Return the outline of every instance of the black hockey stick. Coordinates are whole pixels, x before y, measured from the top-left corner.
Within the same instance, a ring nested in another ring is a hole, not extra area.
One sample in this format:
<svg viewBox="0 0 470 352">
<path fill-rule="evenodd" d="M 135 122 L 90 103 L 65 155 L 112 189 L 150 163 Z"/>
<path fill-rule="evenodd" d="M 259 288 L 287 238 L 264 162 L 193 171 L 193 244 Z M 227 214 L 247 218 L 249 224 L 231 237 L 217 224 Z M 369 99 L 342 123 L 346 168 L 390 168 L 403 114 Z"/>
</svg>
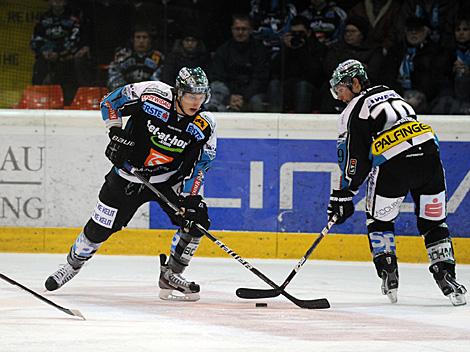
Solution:
<svg viewBox="0 0 470 352">
<path fill-rule="evenodd" d="M 337 219 L 336 213 L 328 222 L 321 232 L 317 238 L 297 264 L 281 286 L 278 287 L 280 288 L 268 289 L 238 288 L 236 291 L 236 295 L 241 298 L 247 299 L 251 299 L 270 298 L 279 296 L 285 289 L 292 279 L 297 273 L 304 264 L 314 250 L 329 231 L 335 223 Z"/>
<path fill-rule="evenodd" d="M 211 234 L 203 227 L 199 223 L 194 226 L 200 233 L 208 238 L 220 248 L 240 263 L 247 269 L 257 276 L 269 285 L 275 289 L 280 289 L 275 283 L 231 249 L 218 239 Z M 307 300 L 298 299 L 283 290 L 282 290 L 281 294 L 299 307 L 309 309 L 323 309 L 331 307 L 328 300 L 324 298 L 319 299 Z M 141 182 L 157 195 L 157 197 L 178 214 L 180 213 L 180 209 L 172 203 L 155 187 L 133 167 L 129 163 L 125 162 L 124 168 L 139 179 Z"/>
<path fill-rule="evenodd" d="M 19 287 L 27 292 L 31 294 L 40 300 L 69 315 L 78 317 L 84 320 L 86 320 L 79 310 L 73 309 L 68 309 L 61 306 L 53 302 L 32 290 L 28 288 L 14 280 L 0 273 L 0 278 L 1 278 L 11 284 Z"/>
</svg>

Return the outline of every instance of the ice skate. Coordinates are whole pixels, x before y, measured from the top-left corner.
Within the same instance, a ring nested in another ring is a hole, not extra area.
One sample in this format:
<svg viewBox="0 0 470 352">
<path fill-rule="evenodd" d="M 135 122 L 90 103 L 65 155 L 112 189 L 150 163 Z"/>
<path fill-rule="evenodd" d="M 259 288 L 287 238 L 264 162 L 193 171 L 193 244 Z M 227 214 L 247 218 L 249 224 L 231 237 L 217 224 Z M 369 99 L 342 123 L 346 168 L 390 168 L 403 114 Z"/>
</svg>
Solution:
<svg viewBox="0 0 470 352">
<path fill-rule="evenodd" d="M 81 268 L 76 269 L 72 267 L 69 263 L 65 263 L 67 264 L 61 266 L 56 272 L 49 276 L 45 283 L 45 286 L 48 291 L 52 291 L 56 290 L 61 287 L 75 276 L 77 275 Z"/>
<path fill-rule="evenodd" d="M 194 282 L 190 282 L 180 275 L 182 274 L 173 272 L 171 268 L 168 267 L 166 254 L 160 254 L 161 273 L 159 279 L 159 285 L 160 289 L 159 298 L 163 300 L 184 301 L 198 301 L 200 298 L 199 292 L 200 290 L 200 286 Z"/>
<path fill-rule="evenodd" d="M 455 263 L 452 268 L 452 264 L 443 263 L 437 263 L 431 266 L 430 270 L 433 274 L 435 280 L 437 284 L 445 296 L 447 296 L 453 305 L 455 306 L 466 305 L 466 299 L 465 295 L 467 291 L 465 287 L 457 282 L 455 278 Z"/>
<path fill-rule="evenodd" d="M 382 273 L 382 287 L 381 285 L 382 293 L 383 295 L 387 295 L 391 303 L 397 303 L 398 281 L 398 272 L 396 268 L 393 272 L 388 272 L 384 270 Z"/>
<path fill-rule="evenodd" d="M 376 266 L 378 275 L 382 280 L 381 290 L 383 295 L 387 295 L 391 303 L 397 303 L 397 295 L 399 283 L 399 279 L 397 262 L 396 255 L 387 253 L 386 254 L 382 254 L 373 259 Z"/>
</svg>

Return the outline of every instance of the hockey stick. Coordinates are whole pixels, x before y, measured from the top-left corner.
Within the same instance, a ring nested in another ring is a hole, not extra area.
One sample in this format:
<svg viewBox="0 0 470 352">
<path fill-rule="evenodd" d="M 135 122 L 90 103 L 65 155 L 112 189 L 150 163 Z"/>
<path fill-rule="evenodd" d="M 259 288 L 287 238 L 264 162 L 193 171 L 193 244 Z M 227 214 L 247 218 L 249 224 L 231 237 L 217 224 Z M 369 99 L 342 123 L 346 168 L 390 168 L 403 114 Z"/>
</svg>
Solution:
<svg viewBox="0 0 470 352">
<path fill-rule="evenodd" d="M 14 280 L 0 273 L 0 278 L 1 278 L 11 284 L 19 287 L 27 292 L 31 294 L 40 300 L 69 315 L 78 317 L 84 320 L 86 320 L 79 310 L 73 309 L 68 309 L 61 306 L 53 302 L 32 290 L 28 288 Z"/>
<path fill-rule="evenodd" d="M 220 248 L 250 271 L 276 290 L 280 289 L 275 283 L 231 249 L 218 239 L 215 237 L 199 224 L 195 224 L 195 227 L 200 233 L 208 238 Z M 180 209 L 170 202 L 167 198 L 133 167 L 127 162 L 123 165 L 125 169 L 135 176 L 156 195 L 162 201 L 176 213 L 180 213 Z M 299 307 L 309 309 L 323 309 L 331 307 L 328 300 L 324 298 L 309 300 L 304 300 L 296 298 L 283 290 L 280 293 Z"/>
<path fill-rule="evenodd" d="M 268 289 L 238 288 L 236 291 L 236 295 L 241 298 L 248 299 L 270 298 L 279 296 L 285 289 L 292 279 L 297 273 L 304 264 L 314 250 L 329 231 L 338 219 L 336 213 L 328 222 L 321 232 L 317 238 L 297 264 L 281 286 L 278 287 L 280 288 Z"/>
</svg>

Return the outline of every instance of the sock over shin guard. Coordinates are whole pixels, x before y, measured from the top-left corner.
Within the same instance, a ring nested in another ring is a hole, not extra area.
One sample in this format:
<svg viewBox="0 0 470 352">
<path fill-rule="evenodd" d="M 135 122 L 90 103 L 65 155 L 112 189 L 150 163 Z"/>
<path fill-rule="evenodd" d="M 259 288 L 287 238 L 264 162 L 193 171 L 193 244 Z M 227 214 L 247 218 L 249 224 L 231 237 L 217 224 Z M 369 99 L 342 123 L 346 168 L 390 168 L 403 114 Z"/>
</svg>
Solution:
<svg viewBox="0 0 470 352">
<path fill-rule="evenodd" d="M 178 230 L 173 237 L 170 251 L 171 255 L 169 259 L 168 265 L 174 272 L 179 273 L 183 272 L 188 265 L 195 253 L 201 241 L 201 237 L 192 236 L 192 235 L 181 230 Z"/>
<path fill-rule="evenodd" d="M 70 265 L 76 269 L 80 268 L 86 261 L 90 259 L 103 243 L 95 243 L 90 241 L 86 236 L 83 231 L 78 235 L 78 236 L 73 244 L 67 257 L 67 260 Z"/>
</svg>

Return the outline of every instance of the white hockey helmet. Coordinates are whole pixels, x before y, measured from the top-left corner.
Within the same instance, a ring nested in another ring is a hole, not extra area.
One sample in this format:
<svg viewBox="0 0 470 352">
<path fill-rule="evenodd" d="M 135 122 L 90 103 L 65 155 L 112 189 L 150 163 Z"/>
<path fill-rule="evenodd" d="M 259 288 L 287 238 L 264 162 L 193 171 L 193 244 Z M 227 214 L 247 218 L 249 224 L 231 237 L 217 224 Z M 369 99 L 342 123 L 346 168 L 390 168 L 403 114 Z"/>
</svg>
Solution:
<svg viewBox="0 0 470 352">
<path fill-rule="evenodd" d="M 363 89 L 369 85 L 369 81 L 364 65 L 360 61 L 353 59 L 349 59 L 339 64 L 333 72 L 332 77 L 329 82 L 330 84 L 330 91 L 332 95 L 336 99 L 338 99 L 338 96 L 336 92 L 336 87 L 339 85 L 344 85 L 351 89 L 352 87 L 352 82 L 353 78 L 357 78 Z"/>
<path fill-rule="evenodd" d="M 206 97 L 203 104 L 207 104 L 209 102 L 211 95 L 209 83 L 208 79 L 204 71 L 199 67 L 193 68 L 183 67 L 179 72 L 176 81 L 175 87 L 177 92 L 177 96 L 180 97 L 185 93 L 200 94 L 205 94 Z"/>
</svg>

